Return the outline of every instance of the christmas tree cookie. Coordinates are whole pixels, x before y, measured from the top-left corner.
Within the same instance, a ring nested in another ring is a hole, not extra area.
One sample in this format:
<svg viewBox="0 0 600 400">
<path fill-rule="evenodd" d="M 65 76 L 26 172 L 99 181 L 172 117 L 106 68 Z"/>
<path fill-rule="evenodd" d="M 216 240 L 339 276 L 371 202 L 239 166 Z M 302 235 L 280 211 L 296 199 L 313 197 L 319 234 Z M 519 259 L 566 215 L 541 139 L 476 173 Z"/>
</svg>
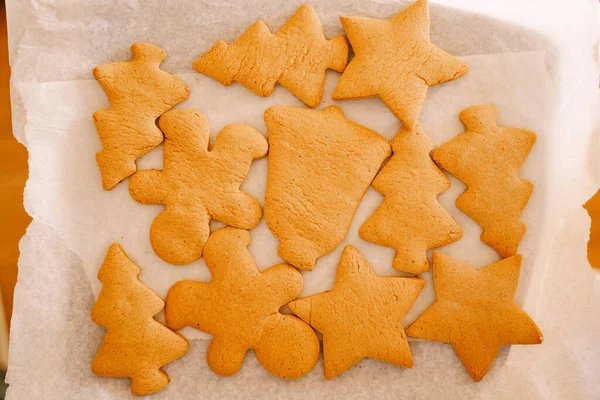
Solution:
<svg viewBox="0 0 600 400">
<path fill-rule="evenodd" d="M 201 73 L 209 76 L 227 86 L 236 81 L 260 96 L 270 96 L 277 82 L 307 105 L 314 108 L 321 102 L 326 69 L 332 69 L 341 73 L 346 66 L 348 54 L 348 44 L 342 35 L 329 40 L 325 38 L 322 26 L 314 9 L 308 5 L 302 5 L 296 12 L 274 35 L 263 21 L 257 21 L 239 38 L 232 44 L 220 41 L 193 64 L 194 69 Z"/>
<path fill-rule="evenodd" d="M 391 142 L 393 156 L 373 181 L 373 188 L 386 196 L 384 201 L 360 228 L 359 235 L 364 240 L 396 249 L 396 255 L 393 261 L 393 267 L 399 270 L 419 274 L 429 269 L 429 263 L 426 253 L 428 249 L 445 245 L 462 238 L 462 229 L 448 214 L 437 201 L 437 195 L 450 188 L 450 181 L 430 158 L 429 154 L 434 145 L 418 125 L 412 129 L 402 128 Z"/>
<path fill-rule="evenodd" d="M 525 225 L 520 221 L 520 217 L 533 191 L 533 184 L 518 177 L 519 171 L 536 141 L 536 136 L 532 131 L 516 128 L 497 127 L 497 111 L 494 105 L 482 105 L 468 108 L 462 111 L 459 116 L 467 131 L 436 149 L 432 155 L 433 160 L 443 169 L 449 172 L 466 185 L 468 189 L 457 199 L 456 206 L 483 227 L 481 240 L 494 249 L 504 258 L 515 254 L 526 229 Z"/>
<path fill-rule="evenodd" d="M 94 68 L 93 73 L 96 80 L 100 83 L 110 102 L 110 107 L 94 112 L 93 119 L 102 143 L 102 150 L 95 156 L 101 172 L 103 189 L 109 190 L 136 171 L 136 160 L 156 147 L 163 141 L 163 136 L 156 124 L 156 118 L 189 96 L 189 90 L 181 80 L 161 70 L 159 66 L 166 56 L 162 49 L 147 43 L 136 43 L 131 48 L 133 61 L 107 64 Z"/>
<path fill-rule="evenodd" d="M 131 392 L 137 395 L 151 394 L 161 390 L 169 383 L 169 377 L 162 371 L 161 367 L 179 358 L 187 351 L 188 345 L 186 339 L 156 321 L 153 317 L 163 309 L 164 303 L 162 299 L 141 283 L 138 279 L 140 268 L 132 262 L 117 244 L 112 244 L 98 275 L 103 287 L 91 314 L 92 321 L 106 328 L 106 334 L 98 351 L 92 362 L 92 371 L 99 376 L 118 378 L 127 377 L 132 379 Z"/>
</svg>

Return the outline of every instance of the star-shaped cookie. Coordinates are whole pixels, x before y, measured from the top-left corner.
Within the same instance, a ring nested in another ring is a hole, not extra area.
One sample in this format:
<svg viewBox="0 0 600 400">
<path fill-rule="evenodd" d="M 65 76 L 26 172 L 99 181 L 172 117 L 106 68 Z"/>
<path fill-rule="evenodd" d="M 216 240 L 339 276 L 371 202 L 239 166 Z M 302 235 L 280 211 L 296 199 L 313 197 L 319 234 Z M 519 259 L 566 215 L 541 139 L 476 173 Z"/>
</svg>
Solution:
<svg viewBox="0 0 600 400">
<path fill-rule="evenodd" d="M 521 256 L 517 255 L 501 260 L 478 271 L 463 263 L 437 252 L 433 252 L 433 278 L 437 301 L 422 314 L 407 330 L 407 334 L 412 337 L 452 344 L 457 355 L 473 379 L 477 381 L 482 380 L 503 344 L 538 344 L 542 342 L 543 335 L 535 323 L 513 300 L 517 288 L 521 262 Z"/>
<path fill-rule="evenodd" d="M 330 379 L 340 374 L 361 360 L 367 357 L 404 367 L 413 367 L 413 362 L 406 335 L 401 323 L 426 283 L 418 277 L 377 277 L 363 256 L 353 246 L 347 246 L 344 250 L 338 266 L 334 287 L 329 291 L 291 302 L 289 306 L 295 314 L 323 334 L 324 369 L 325 377 Z"/>
<path fill-rule="evenodd" d="M 354 51 L 355 55 L 340 78 L 332 96 L 334 100 L 379 97 L 393 113 L 408 128 L 414 127 L 422 108 L 428 87 L 459 78 L 468 72 L 469 66 L 429 42 L 430 30 L 429 10 L 427 0 L 419 0 L 396 15 L 389 20 L 382 20 L 364 17 L 341 17 L 342 24 Z"/>
</svg>

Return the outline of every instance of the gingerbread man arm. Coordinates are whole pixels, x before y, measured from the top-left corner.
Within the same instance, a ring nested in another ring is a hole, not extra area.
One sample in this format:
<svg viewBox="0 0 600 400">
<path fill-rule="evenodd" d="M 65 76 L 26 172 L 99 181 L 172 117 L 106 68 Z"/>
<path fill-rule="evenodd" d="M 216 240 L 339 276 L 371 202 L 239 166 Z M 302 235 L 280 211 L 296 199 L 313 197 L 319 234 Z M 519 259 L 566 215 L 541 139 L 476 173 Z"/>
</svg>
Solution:
<svg viewBox="0 0 600 400">
<path fill-rule="evenodd" d="M 268 150 L 268 143 L 262 134 L 250 126 L 242 124 L 233 124 L 225 127 L 217 137 L 211 153 L 215 160 L 215 165 L 229 165 L 228 171 L 231 175 L 231 181 L 235 189 L 225 191 L 220 194 L 220 200 L 207 205 L 209 211 L 213 218 L 232 226 L 244 229 L 254 228 L 260 222 L 262 211 L 260 203 L 248 193 L 239 190 L 250 168 L 252 161 L 264 157 Z"/>
<path fill-rule="evenodd" d="M 165 318 L 167 326 L 174 330 L 179 330 L 187 326 L 191 326 L 204 331 L 208 331 L 204 324 L 205 318 L 204 312 L 206 304 L 210 302 L 209 291 L 209 284 L 203 282 L 189 281 L 180 281 L 174 284 L 169 290 L 165 304 Z"/>
<path fill-rule="evenodd" d="M 252 160 L 264 158 L 268 151 L 268 142 L 262 134 L 250 126 L 245 124 L 230 124 L 221 130 L 215 141 L 212 151 L 215 154 L 221 154 L 225 152 L 227 156 L 236 159 L 241 159 L 249 165 Z"/>
<path fill-rule="evenodd" d="M 143 204 L 163 204 L 168 191 L 165 187 L 165 180 L 162 171 L 152 169 L 150 170 L 142 170 L 135 173 L 131 178 L 129 184 L 129 193 L 134 200 Z"/>
<path fill-rule="evenodd" d="M 158 122 L 159 127 L 165 136 L 165 165 L 179 157 L 179 153 L 183 153 L 191 158 L 208 152 L 209 138 L 209 124 L 205 117 L 200 113 L 193 109 L 180 109 L 167 112 L 161 116 Z"/>
<path fill-rule="evenodd" d="M 280 264 L 271 267 L 262 272 L 265 284 L 271 291 L 271 296 L 275 299 L 279 299 L 281 303 L 287 303 L 293 300 L 299 296 L 303 287 L 303 280 L 302 276 L 298 270 L 291 266 L 286 264 Z"/>
</svg>

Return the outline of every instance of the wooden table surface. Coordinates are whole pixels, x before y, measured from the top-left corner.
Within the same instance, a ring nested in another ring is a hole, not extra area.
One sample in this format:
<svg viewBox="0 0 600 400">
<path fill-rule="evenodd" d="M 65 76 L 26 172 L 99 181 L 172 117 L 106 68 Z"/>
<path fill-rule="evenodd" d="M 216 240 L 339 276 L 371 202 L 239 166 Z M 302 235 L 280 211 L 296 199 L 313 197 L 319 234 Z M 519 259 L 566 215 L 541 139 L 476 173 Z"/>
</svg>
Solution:
<svg viewBox="0 0 600 400">
<path fill-rule="evenodd" d="M 18 143 L 12 135 L 11 122 L 9 85 L 10 70 L 8 60 L 8 53 L 6 19 L 4 1 L 0 5 L 1 9 L 0 18 L 0 172 L 0 287 L 6 316 L 9 322 L 12 313 L 13 293 L 17 277 L 18 243 L 30 221 L 30 217 L 25 212 L 23 208 L 23 190 L 28 173 L 27 166 L 27 152 L 24 146 Z"/>
</svg>

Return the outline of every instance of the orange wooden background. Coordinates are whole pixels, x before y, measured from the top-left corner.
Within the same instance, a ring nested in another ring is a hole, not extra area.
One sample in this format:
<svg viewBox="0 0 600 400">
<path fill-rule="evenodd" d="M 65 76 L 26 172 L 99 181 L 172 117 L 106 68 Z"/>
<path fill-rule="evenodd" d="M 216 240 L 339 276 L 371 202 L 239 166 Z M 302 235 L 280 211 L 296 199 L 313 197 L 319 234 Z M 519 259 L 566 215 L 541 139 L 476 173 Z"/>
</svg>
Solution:
<svg viewBox="0 0 600 400">
<path fill-rule="evenodd" d="M 8 59 L 6 20 L 4 1 L 0 5 L 1 10 L 0 21 L 0 286 L 7 319 L 9 322 L 12 313 L 13 293 L 17 276 L 18 242 L 30 221 L 29 217 L 23 209 L 23 191 L 28 172 L 27 167 L 27 152 L 24 146 L 18 143 L 12 135 L 11 122 L 9 85 L 10 70 Z"/>
</svg>

